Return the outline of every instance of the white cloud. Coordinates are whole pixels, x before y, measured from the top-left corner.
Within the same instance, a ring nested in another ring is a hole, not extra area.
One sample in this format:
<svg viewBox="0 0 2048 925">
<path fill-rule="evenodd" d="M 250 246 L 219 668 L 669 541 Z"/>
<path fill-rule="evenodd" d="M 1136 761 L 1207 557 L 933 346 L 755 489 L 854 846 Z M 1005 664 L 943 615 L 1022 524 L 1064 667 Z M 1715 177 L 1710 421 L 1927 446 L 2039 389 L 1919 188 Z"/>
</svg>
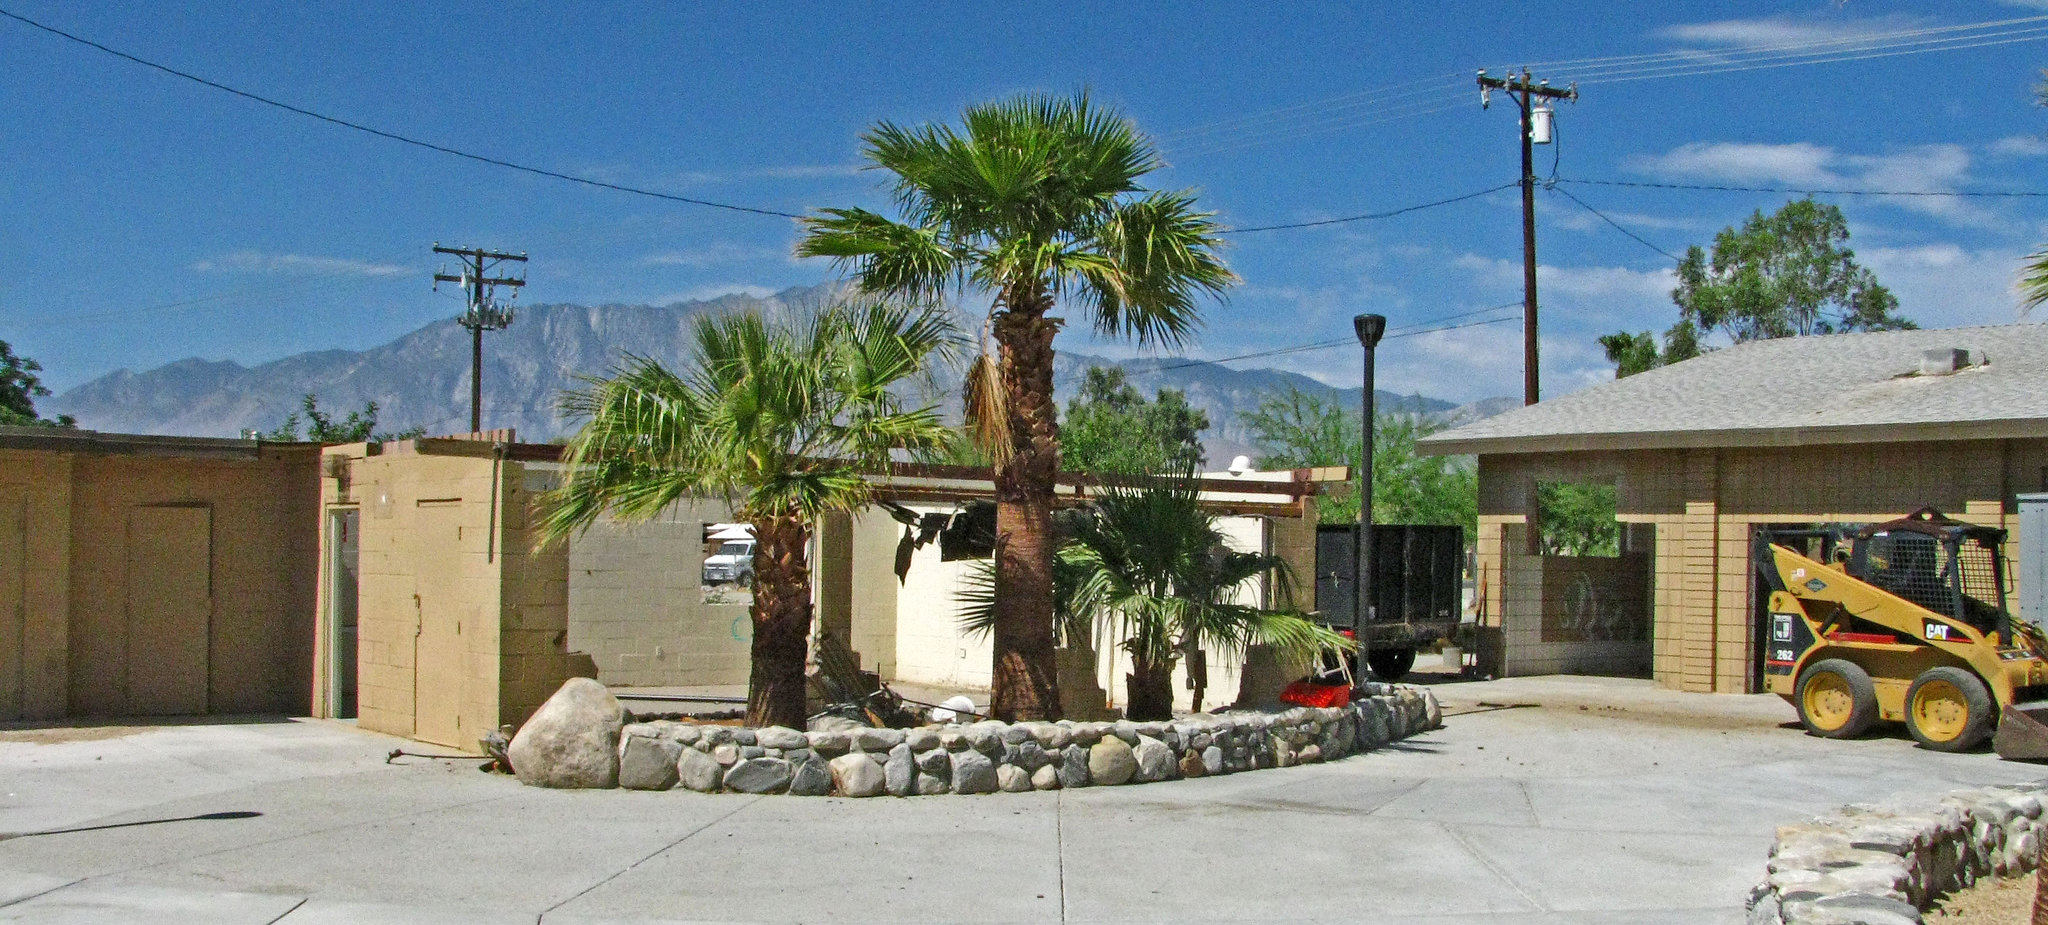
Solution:
<svg viewBox="0 0 2048 925">
<path fill-rule="evenodd" d="M 1899 313 L 1926 328 L 2007 323 L 2016 319 L 2020 300 L 2016 284 L 2026 252 L 2022 250 L 1969 250 L 1949 242 L 1911 247 L 1870 247 L 1857 249 L 1858 260 L 1866 266 L 1900 299 Z"/>
<path fill-rule="evenodd" d="M 1946 193 L 1958 191 L 1970 181 L 1973 157 L 1965 146 L 1954 144 L 1916 145 L 1877 155 L 1843 153 L 1832 147 L 1809 142 L 1771 143 L 1691 142 L 1659 155 L 1639 156 L 1628 160 L 1629 168 L 1666 179 L 1824 189 L 1854 188 L 1919 193 Z M 2003 225 L 1994 213 L 1958 196 L 1882 196 L 1882 203 L 1935 217 L 1960 225 L 1991 228 Z"/>
<path fill-rule="evenodd" d="M 774 247 L 744 245 L 725 242 L 716 242 L 701 247 L 647 255 L 639 261 L 646 266 L 673 266 L 699 269 L 716 265 L 782 258 L 788 256 L 786 251 Z"/>
<path fill-rule="evenodd" d="M 1696 232 L 1708 230 L 1703 222 L 1693 218 L 1672 218 L 1641 213 L 1606 211 L 1607 215 L 1620 225 L 1636 232 L 1647 230 Z M 1545 215 L 1546 226 L 1567 230 L 1600 232 L 1612 230 L 1612 226 L 1586 210 Z"/>
<path fill-rule="evenodd" d="M 1735 19 L 1671 26 L 1659 31 L 1659 36 L 1690 44 L 1742 49 L 1772 48 L 1798 44 L 1847 42 L 1914 28 L 1928 22 L 1922 18 L 1899 15 L 1891 15 L 1869 19 L 1830 21 L 1779 16 L 1749 19 Z"/>
<path fill-rule="evenodd" d="M 2035 157 L 2048 155 L 2048 138 L 2036 135 L 2017 135 L 2000 139 L 1992 143 L 1987 149 L 1993 154 L 2012 157 Z M 2042 0 L 2044 8 L 2048 8 L 2048 0 Z"/>
<path fill-rule="evenodd" d="M 1665 299 L 1675 283 L 1673 271 L 1662 268 L 1644 271 L 1620 267 L 1568 267 L 1539 263 L 1538 270 L 1539 299 L 1548 294 L 1607 300 Z M 1467 253 L 1452 261 L 1458 268 L 1474 271 L 1483 283 L 1498 289 L 1520 292 L 1524 265 L 1518 260 L 1485 257 Z"/>
<path fill-rule="evenodd" d="M 260 273 L 286 275 L 344 275 L 382 277 L 402 275 L 416 272 L 413 268 L 353 259 L 293 254 L 268 254 L 244 249 L 216 258 L 197 261 L 189 265 L 189 269 L 200 272 L 219 273 Z"/>
</svg>

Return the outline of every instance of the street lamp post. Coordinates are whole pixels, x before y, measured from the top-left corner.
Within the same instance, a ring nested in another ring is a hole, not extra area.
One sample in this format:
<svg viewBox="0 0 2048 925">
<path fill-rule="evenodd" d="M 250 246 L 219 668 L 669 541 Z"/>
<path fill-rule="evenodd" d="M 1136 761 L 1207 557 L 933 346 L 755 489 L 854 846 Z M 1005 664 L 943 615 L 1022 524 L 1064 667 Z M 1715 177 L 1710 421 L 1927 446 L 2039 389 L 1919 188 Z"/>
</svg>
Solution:
<svg viewBox="0 0 2048 925">
<path fill-rule="evenodd" d="M 1374 560 L 1373 529 L 1373 453 L 1375 430 L 1375 349 L 1385 332 L 1386 317 L 1375 314 L 1362 314 L 1354 317 L 1354 329 L 1363 349 L 1362 443 L 1360 470 L 1360 510 L 1357 539 L 1355 543 L 1354 583 L 1356 598 L 1354 608 L 1354 630 L 1358 647 L 1357 659 L 1358 677 L 1362 680 L 1370 674 L 1368 660 L 1371 638 L 1373 568 Z"/>
</svg>

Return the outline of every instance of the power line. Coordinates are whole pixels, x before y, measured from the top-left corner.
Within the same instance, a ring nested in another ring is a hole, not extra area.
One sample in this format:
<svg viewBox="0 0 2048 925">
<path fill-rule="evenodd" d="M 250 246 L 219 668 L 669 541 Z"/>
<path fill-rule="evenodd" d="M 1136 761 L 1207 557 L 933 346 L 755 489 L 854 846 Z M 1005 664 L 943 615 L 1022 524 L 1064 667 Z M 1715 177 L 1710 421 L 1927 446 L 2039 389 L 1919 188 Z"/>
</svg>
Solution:
<svg viewBox="0 0 2048 925">
<path fill-rule="evenodd" d="M 1384 219 L 1408 213 L 1456 203 L 1480 197 L 1517 186 L 1519 182 L 1510 182 L 1486 189 L 1458 196 L 1383 212 L 1362 214 L 1339 218 L 1293 223 L 1249 227 L 1223 230 L 1217 234 L 1238 234 L 1315 227 L 1370 220 Z"/>
<path fill-rule="evenodd" d="M 1566 189 L 1553 184 L 1546 184 L 1546 188 L 1559 193 L 1630 238 L 1676 262 L 1682 262 L 1682 258 L 1676 256 L 1633 232 L 1599 210 L 1589 205 Z"/>
<path fill-rule="evenodd" d="M 1888 197 L 2019 198 L 2048 198 L 2048 191 L 1919 191 L 1833 188 L 1760 187 L 1706 184 L 1690 184 L 1574 178 L 1556 178 L 1556 183 L 1643 188 L 1706 191 L 1774 193 L 1787 194 Z"/>
<path fill-rule="evenodd" d="M 705 200 L 583 177 L 475 153 L 346 120 L 247 91 L 112 48 L 94 41 L 0 8 L 0 16 L 127 61 L 255 102 L 359 132 L 469 160 L 541 176 L 603 189 L 723 210 L 795 219 L 804 217 L 794 213 Z"/>
</svg>

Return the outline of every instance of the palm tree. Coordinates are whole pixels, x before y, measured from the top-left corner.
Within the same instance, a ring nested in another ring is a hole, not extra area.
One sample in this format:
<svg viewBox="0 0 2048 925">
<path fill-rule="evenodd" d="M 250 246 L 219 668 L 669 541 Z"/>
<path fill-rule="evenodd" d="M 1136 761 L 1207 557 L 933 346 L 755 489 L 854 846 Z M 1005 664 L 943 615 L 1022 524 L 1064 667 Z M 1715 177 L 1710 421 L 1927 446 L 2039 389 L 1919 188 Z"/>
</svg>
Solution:
<svg viewBox="0 0 2048 925">
<path fill-rule="evenodd" d="M 1059 303 L 1079 307 L 1096 332 L 1166 347 L 1183 345 L 1198 325 L 1197 297 L 1221 292 L 1234 279 L 1216 255 L 1218 228 L 1186 192 L 1149 191 L 1137 180 L 1163 163 L 1150 143 L 1127 119 L 1079 97 L 1024 96 L 967 108 L 960 129 L 941 124 L 911 128 L 883 121 L 863 135 L 865 159 L 890 174 L 901 221 L 863 209 L 829 209 L 810 219 L 798 254 L 831 258 L 867 291 L 934 300 L 969 287 L 993 296 L 985 334 L 992 333 L 998 354 L 982 353 L 971 366 L 967 388 L 969 423 L 994 464 L 998 508 L 992 712 L 1001 719 L 1045 719 L 1058 711 L 1053 652 L 1051 511 L 1060 453 L 1052 383 L 1053 341 L 1064 320 L 1048 315 Z"/>
<path fill-rule="evenodd" d="M 2048 302 L 2048 245 L 2044 245 L 2042 249 L 2026 258 L 2027 262 L 2023 268 L 2023 274 L 2019 284 L 2025 308 L 2030 309 Z"/>
<path fill-rule="evenodd" d="M 631 356 L 612 377 L 587 379 L 588 388 L 566 395 L 563 408 L 588 420 L 568 444 L 566 481 L 547 496 L 543 533 L 552 540 L 586 528 L 607 512 L 623 520 L 646 520 L 684 498 L 723 495 L 736 502 L 736 516 L 752 524 L 756 538 L 747 724 L 803 727 L 805 718 L 804 668 L 812 617 L 807 547 L 820 514 L 862 508 L 872 495 L 866 475 L 885 469 L 893 449 L 929 453 L 950 436 L 931 406 L 906 409 L 889 386 L 921 373 L 956 344 L 955 327 L 940 311 L 879 303 L 829 306 L 803 318 L 772 321 L 753 311 L 697 318 L 689 370 L 679 375 L 651 359 Z"/>
</svg>

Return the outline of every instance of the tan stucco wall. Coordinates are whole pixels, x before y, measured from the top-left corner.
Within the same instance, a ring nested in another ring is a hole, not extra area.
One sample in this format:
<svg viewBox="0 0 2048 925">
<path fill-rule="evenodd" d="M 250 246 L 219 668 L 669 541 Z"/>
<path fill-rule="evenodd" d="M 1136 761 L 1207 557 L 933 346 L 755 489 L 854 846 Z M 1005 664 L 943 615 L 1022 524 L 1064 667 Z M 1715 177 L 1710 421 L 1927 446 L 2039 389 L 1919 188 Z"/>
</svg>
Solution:
<svg viewBox="0 0 2048 925">
<path fill-rule="evenodd" d="M 1526 519 L 1533 515 L 1533 486 L 1540 481 L 1614 482 L 1618 490 L 1618 520 L 1652 527 L 1653 675 L 1662 686 L 1693 691 L 1743 692 L 1749 689 L 1754 646 L 1749 545 L 1754 527 L 1773 523 L 1870 522 L 1893 519 L 1929 504 L 1957 518 L 2011 530 L 2008 559 L 2018 556 L 2016 493 L 2048 490 L 2048 440 L 2009 440 L 1655 451 L 1480 456 L 1480 521 L 1477 552 L 1481 619 L 1505 650 L 1505 671 L 1557 670 L 1515 638 L 1517 614 L 1541 612 L 1541 567 L 1528 550 Z"/>
<path fill-rule="evenodd" d="M 188 668 L 206 675 L 200 700 L 206 713 L 307 711 L 315 544 L 303 527 L 317 508 L 316 456 L 308 447 L 269 447 L 251 459 L 79 454 L 36 450 L 0 451 L 0 510 L 16 509 L 21 529 L 19 562 L 0 562 L 21 589 L 18 602 L 0 601 L 0 632 L 19 646 L 0 646 L 8 665 L 0 670 L 0 717 L 23 718 L 165 712 L 164 706 L 130 694 L 130 589 L 145 588 L 156 576 L 130 575 L 130 513 L 138 507 L 174 507 L 207 511 L 208 536 L 189 540 L 211 560 L 197 581 L 209 597 L 208 612 L 196 619 L 208 638 L 189 647 L 205 661 Z M 175 673 L 188 667 L 151 665 Z"/>
<path fill-rule="evenodd" d="M 545 467 L 484 458 L 389 452 L 351 462 L 352 491 L 362 510 L 359 602 L 358 719 L 363 727 L 474 751 L 478 736 L 503 724 L 521 724 L 569 675 L 567 651 L 568 551 L 560 544 L 536 553 L 531 513 L 537 496 L 553 479 Z"/>
</svg>

